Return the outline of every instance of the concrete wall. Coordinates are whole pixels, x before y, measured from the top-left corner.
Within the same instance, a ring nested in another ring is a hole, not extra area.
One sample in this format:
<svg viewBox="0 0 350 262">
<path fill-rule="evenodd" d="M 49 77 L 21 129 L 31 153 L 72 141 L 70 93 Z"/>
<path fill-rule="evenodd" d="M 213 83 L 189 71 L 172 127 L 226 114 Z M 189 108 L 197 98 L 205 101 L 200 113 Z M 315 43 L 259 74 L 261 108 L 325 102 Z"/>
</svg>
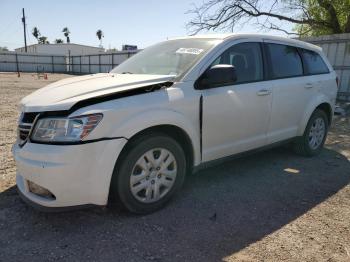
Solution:
<svg viewBox="0 0 350 262">
<path fill-rule="evenodd" d="M 340 81 L 340 85 L 338 95 L 339 100 L 350 100 L 350 33 L 346 34 L 326 35 L 325 36 L 313 37 L 301 38 L 300 40 L 304 41 L 320 46 L 323 50 L 323 51 L 327 56 L 330 62 L 337 73 Z"/>
</svg>

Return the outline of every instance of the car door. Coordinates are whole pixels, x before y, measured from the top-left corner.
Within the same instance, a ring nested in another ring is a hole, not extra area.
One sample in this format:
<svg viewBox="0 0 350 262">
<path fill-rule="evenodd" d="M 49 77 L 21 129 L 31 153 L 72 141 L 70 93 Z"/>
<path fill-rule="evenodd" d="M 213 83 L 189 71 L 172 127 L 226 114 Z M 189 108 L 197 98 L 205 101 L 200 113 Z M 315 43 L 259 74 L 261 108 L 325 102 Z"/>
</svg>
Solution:
<svg viewBox="0 0 350 262">
<path fill-rule="evenodd" d="M 297 134 L 300 123 L 305 111 L 306 106 L 315 94 L 316 90 L 314 81 L 309 77 L 304 75 L 302 59 L 301 54 L 296 47 L 276 42 L 265 41 L 266 52 L 268 63 L 268 67 L 269 79 L 271 79 L 273 96 L 270 125 L 268 131 L 268 143 L 273 143 L 297 136 Z"/>
<path fill-rule="evenodd" d="M 202 90 L 203 107 L 202 136 L 202 157 L 204 162 L 216 159 L 262 146 L 266 144 L 266 134 L 269 122 L 272 98 L 270 84 L 264 81 L 263 59 L 262 52 L 261 43 L 255 42 L 246 42 L 233 45 L 221 54 L 214 62 L 211 66 L 218 64 L 230 64 L 235 67 L 237 74 L 237 81 L 233 85 L 218 87 Z"/>
</svg>

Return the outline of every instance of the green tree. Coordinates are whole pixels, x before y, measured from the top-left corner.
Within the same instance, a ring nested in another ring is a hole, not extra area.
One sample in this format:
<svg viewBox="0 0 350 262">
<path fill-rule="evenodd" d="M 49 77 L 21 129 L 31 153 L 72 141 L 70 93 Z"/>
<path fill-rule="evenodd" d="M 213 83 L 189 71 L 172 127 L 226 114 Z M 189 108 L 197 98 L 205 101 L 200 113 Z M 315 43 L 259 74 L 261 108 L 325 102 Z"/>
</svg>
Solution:
<svg viewBox="0 0 350 262">
<path fill-rule="evenodd" d="M 98 31 L 97 29 L 96 35 L 98 38 L 100 42 L 100 47 L 102 47 L 102 39 L 104 36 L 104 35 L 101 29 L 99 29 Z"/>
<path fill-rule="evenodd" d="M 63 43 L 65 42 L 61 39 L 55 39 L 55 42 L 56 44 Z"/>
<path fill-rule="evenodd" d="M 118 50 L 118 49 L 114 47 L 114 48 L 107 49 L 106 51 L 109 52 L 117 52 Z"/>
<path fill-rule="evenodd" d="M 257 25 L 259 29 L 276 30 L 282 31 L 287 34 L 308 35 L 350 33 L 350 0 L 264 0 L 207 0 L 202 5 L 194 7 L 189 13 L 193 14 L 194 18 L 187 24 L 189 30 L 193 35 L 203 30 L 218 30 L 233 31 L 235 27 L 249 22 Z M 291 23 L 295 25 L 293 32 L 286 31 L 281 27 L 283 22 Z"/>
<path fill-rule="evenodd" d="M 295 26 L 294 30 L 298 32 L 299 35 L 320 35 L 338 33 L 350 33 L 350 0 L 335 0 L 331 1 L 313 0 L 305 0 L 305 5 L 308 11 L 308 15 L 316 20 L 322 21 L 326 22 L 328 26 L 316 26 L 314 27 L 310 24 L 300 24 Z"/>
<path fill-rule="evenodd" d="M 0 45 L 0 52 L 7 51 L 9 51 L 7 47 L 6 46 L 2 47 Z"/>
<path fill-rule="evenodd" d="M 69 43 L 70 43 L 70 39 L 69 34 L 70 36 L 70 32 L 68 28 L 69 27 L 64 27 L 62 31 L 63 32 L 65 37 L 66 37 L 66 42 Z"/>
<path fill-rule="evenodd" d="M 39 38 L 41 34 L 40 33 L 40 32 L 37 27 L 34 27 L 32 30 L 32 34 L 36 39 L 38 42 L 39 44 Z"/>
<path fill-rule="evenodd" d="M 47 37 L 43 36 L 42 36 L 38 38 L 38 43 L 41 44 L 49 44 L 49 40 L 48 42 Z"/>
</svg>

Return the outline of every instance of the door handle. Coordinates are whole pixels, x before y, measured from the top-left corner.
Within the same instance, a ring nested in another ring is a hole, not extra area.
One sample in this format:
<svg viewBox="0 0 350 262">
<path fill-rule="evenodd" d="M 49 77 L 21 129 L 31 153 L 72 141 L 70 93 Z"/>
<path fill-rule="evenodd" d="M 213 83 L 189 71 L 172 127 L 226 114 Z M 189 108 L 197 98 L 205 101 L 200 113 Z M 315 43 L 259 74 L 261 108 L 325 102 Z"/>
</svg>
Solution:
<svg viewBox="0 0 350 262">
<path fill-rule="evenodd" d="M 271 91 L 266 89 L 262 89 L 263 90 L 259 90 L 257 93 L 258 96 L 264 96 L 272 94 L 271 93 Z"/>
<path fill-rule="evenodd" d="M 314 87 L 313 86 L 311 83 L 307 83 L 305 86 L 306 89 L 310 89 Z"/>
</svg>

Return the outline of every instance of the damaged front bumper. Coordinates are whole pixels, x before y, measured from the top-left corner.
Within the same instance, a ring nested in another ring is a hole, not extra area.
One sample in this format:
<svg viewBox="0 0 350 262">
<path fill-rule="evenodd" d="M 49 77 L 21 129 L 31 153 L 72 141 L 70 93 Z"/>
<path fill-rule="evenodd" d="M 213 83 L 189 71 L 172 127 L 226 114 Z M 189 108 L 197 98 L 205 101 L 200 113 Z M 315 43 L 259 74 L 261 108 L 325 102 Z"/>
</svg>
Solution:
<svg viewBox="0 0 350 262">
<path fill-rule="evenodd" d="M 18 191 L 23 199 L 27 202 L 43 210 L 58 208 L 58 211 L 75 207 L 82 207 L 93 205 L 103 206 L 107 204 L 111 178 L 116 160 L 127 140 L 122 138 L 112 140 L 100 141 L 86 144 L 72 145 L 49 145 L 43 144 L 27 143 L 22 147 L 16 144 L 13 147 L 13 153 L 17 166 L 17 172 L 16 179 Z"/>
</svg>

